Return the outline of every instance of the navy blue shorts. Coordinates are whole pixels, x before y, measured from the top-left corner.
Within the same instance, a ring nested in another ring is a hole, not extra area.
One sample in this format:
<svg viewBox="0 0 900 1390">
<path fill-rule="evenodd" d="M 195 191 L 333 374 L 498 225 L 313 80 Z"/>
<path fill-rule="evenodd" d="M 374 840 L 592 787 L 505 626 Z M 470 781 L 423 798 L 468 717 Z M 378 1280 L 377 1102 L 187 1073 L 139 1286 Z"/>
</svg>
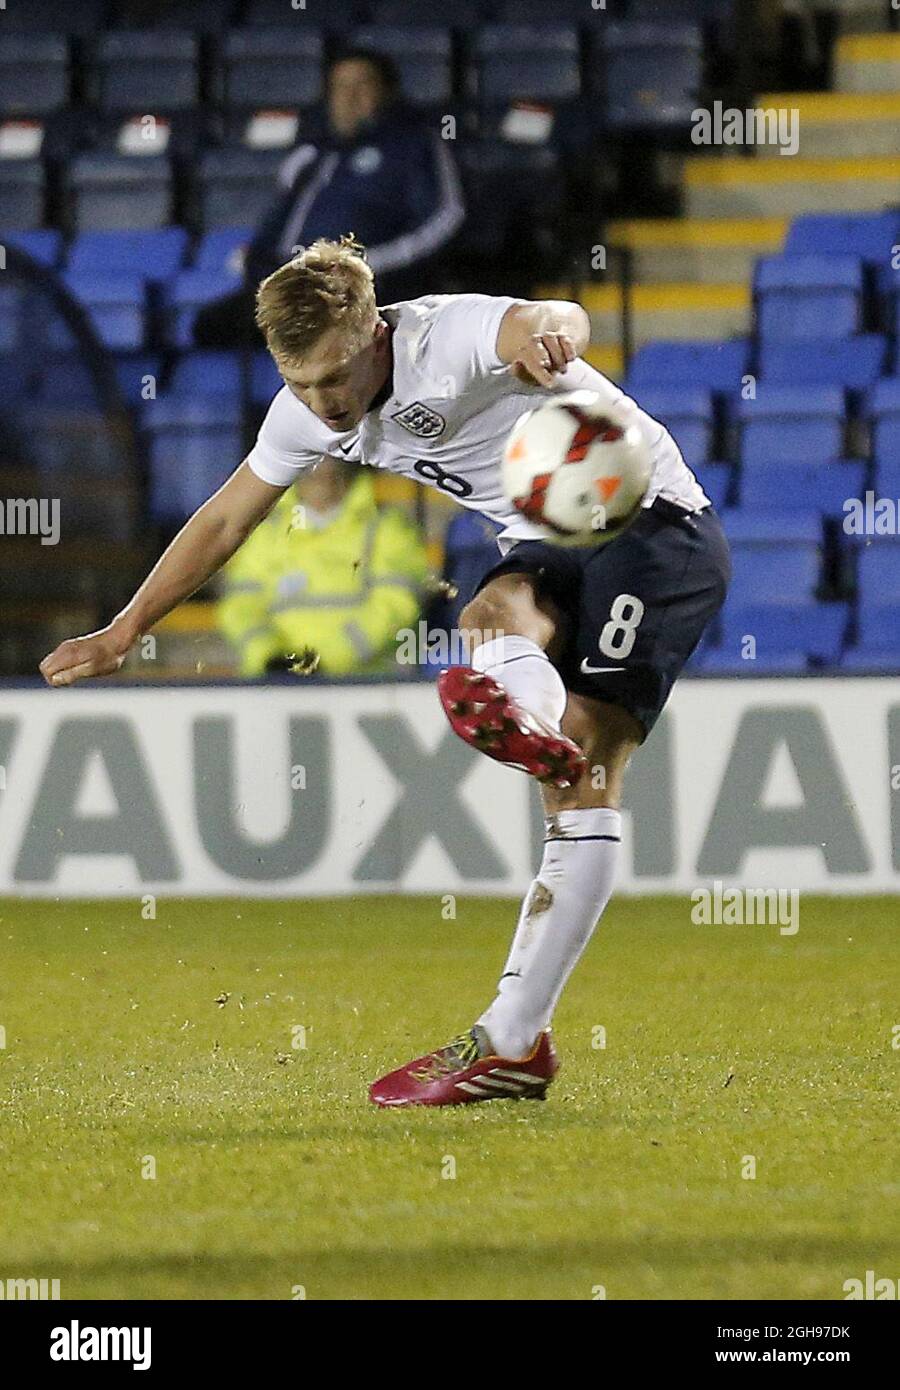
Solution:
<svg viewBox="0 0 900 1390">
<path fill-rule="evenodd" d="M 538 576 L 538 593 L 551 599 L 567 618 L 561 652 L 554 661 L 569 691 L 620 705 L 633 714 L 648 733 L 658 717 L 677 678 L 725 596 L 731 572 L 728 544 L 713 508 L 692 513 L 659 498 L 616 539 L 601 547 L 567 548 L 543 541 L 521 541 L 482 578 L 480 589 L 500 574 L 523 572 Z"/>
</svg>

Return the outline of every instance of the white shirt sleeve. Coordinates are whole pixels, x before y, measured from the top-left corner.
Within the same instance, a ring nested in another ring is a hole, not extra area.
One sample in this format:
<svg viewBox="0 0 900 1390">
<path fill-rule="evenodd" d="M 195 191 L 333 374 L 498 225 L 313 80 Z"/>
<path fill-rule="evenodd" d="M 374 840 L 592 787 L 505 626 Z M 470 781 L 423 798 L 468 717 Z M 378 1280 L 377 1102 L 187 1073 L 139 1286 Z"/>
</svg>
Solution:
<svg viewBox="0 0 900 1390">
<path fill-rule="evenodd" d="M 501 322 L 509 307 L 526 301 L 506 296 L 497 297 L 480 294 L 447 295 L 432 319 L 429 333 L 422 346 L 429 356 L 428 365 L 430 374 L 439 379 L 452 379 L 454 391 L 458 394 L 473 380 L 508 368 L 498 357 L 497 344 Z"/>
<path fill-rule="evenodd" d="M 251 470 L 262 480 L 274 486 L 284 487 L 290 485 L 306 470 L 315 466 L 328 451 L 315 438 L 317 431 L 303 416 L 310 414 L 291 394 L 285 386 L 280 390 L 271 403 L 261 426 L 255 443 L 247 458 Z"/>
</svg>

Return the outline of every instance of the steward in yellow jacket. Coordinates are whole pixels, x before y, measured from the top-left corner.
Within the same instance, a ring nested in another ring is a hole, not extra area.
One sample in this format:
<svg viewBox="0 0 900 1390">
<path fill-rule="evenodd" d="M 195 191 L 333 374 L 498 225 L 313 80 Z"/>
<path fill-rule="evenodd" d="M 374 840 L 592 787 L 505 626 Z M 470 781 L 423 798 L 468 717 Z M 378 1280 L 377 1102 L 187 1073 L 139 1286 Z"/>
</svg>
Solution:
<svg viewBox="0 0 900 1390">
<path fill-rule="evenodd" d="M 427 570 L 426 551 L 415 527 L 401 510 L 378 507 L 368 470 L 336 460 L 326 459 L 284 494 L 271 513 L 251 535 L 224 571 L 225 587 L 217 609 L 220 629 L 238 651 L 240 673 L 248 678 L 264 674 L 270 663 L 310 649 L 318 655 L 318 672 L 329 675 L 362 674 L 392 669 L 398 629 L 412 627 L 420 615 L 422 588 Z"/>
</svg>

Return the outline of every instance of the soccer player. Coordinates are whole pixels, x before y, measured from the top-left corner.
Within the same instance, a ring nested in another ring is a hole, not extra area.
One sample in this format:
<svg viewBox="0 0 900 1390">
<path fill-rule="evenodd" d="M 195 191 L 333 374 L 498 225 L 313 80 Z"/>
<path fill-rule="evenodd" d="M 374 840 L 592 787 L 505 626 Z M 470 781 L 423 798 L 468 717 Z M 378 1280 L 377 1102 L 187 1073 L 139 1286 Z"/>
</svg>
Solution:
<svg viewBox="0 0 900 1390">
<path fill-rule="evenodd" d="M 370 269 L 353 239 L 318 242 L 261 282 L 257 319 L 286 386 L 275 396 L 249 456 L 184 526 L 124 610 L 98 632 L 63 642 L 40 666 L 52 687 L 117 671 L 133 643 L 219 569 L 301 473 L 327 455 L 389 470 L 432 486 L 502 523 L 500 559 L 462 614 L 462 626 L 475 635 L 470 667 L 450 669 L 439 680 L 440 697 L 454 730 L 475 748 L 532 774 L 542 783 L 547 833 L 542 863 L 525 899 L 497 995 L 468 1032 L 373 1083 L 369 1097 L 380 1106 L 459 1104 L 508 1096 L 542 1097 L 559 1066 L 548 1031 L 555 1005 L 611 896 L 620 844 L 620 799 L 625 766 L 653 726 L 681 670 L 724 597 L 729 575 L 728 548 L 711 505 L 667 431 L 580 357 L 589 342 L 588 314 L 575 302 L 532 302 L 473 294 L 428 296 L 378 309 Z M 552 391 L 582 388 L 596 392 L 619 420 L 638 424 L 654 465 L 641 514 L 620 536 L 600 547 L 565 549 L 551 544 L 503 498 L 499 465 L 506 440 L 517 418 Z"/>
</svg>

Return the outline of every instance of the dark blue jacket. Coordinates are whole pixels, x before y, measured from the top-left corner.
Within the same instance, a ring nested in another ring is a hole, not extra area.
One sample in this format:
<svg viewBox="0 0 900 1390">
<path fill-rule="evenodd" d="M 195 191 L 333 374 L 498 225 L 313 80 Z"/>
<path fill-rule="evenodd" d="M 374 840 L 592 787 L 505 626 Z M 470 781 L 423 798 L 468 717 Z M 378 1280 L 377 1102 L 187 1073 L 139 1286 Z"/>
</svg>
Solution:
<svg viewBox="0 0 900 1390">
<path fill-rule="evenodd" d="M 403 108 L 391 108 L 346 142 L 322 127 L 288 154 L 278 176 L 283 190 L 266 213 L 254 237 L 247 259 L 247 278 L 256 281 L 295 254 L 294 248 L 307 246 L 320 237 L 336 238 L 351 231 L 367 249 L 367 259 L 377 275 L 404 269 L 433 254 L 449 241 L 463 222 L 464 208 L 457 170 L 448 142 L 413 119 Z"/>
</svg>

